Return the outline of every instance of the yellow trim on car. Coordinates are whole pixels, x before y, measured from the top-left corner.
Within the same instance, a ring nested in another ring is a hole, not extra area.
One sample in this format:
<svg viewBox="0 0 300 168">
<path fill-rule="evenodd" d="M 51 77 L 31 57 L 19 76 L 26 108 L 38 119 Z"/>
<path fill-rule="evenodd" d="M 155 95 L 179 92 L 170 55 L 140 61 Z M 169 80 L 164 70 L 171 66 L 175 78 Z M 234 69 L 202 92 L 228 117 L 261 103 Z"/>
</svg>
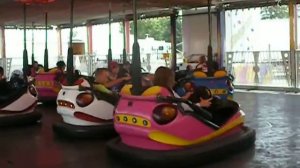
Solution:
<svg viewBox="0 0 300 168">
<path fill-rule="evenodd" d="M 180 146 L 186 146 L 190 145 L 199 144 L 206 142 L 215 138 L 222 135 L 227 132 L 239 125 L 243 124 L 244 122 L 244 116 L 240 116 L 240 117 L 236 119 L 230 123 L 223 127 L 218 130 L 217 130 L 210 134 L 199 138 L 194 140 L 190 140 L 184 139 L 180 137 L 163 132 L 159 131 L 153 131 L 148 134 L 148 137 L 153 140 L 161 143 L 166 144 Z"/>
<path fill-rule="evenodd" d="M 151 126 L 151 122 L 149 120 L 142 117 L 130 115 L 120 114 L 116 114 L 115 117 L 115 123 L 130 125 L 135 126 L 150 128 Z"/>
<path fill-rule="evenodd" d="M 229 92 L 225 89 L 210 89 L 211 93 L 214 95 L 221 95 L 226 94 Z"/>
</svg>

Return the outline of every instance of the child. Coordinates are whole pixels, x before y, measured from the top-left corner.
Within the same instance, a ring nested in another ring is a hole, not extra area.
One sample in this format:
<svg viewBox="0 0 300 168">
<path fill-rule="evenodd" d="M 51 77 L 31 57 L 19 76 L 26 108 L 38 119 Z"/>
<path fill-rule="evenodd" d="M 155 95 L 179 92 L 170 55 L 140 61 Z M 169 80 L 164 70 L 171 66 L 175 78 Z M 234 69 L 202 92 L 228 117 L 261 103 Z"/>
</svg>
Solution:
<svg viewBox="0 0 300 168">
<path fill-rule="evenodd" d="M 105 68 L 98 68 L 95 72 L 95 79 L 94 83 L 95 82 L 94 86 L 93 86 L 95 90 L 106 93 L 111 94 L 112 92 L 112 91 L 106 88 L 105 84 L 108 83 L 109 71 Z"/>
<path fill-rule="evenodd" d="M 56 74 L 55 80 L 58 82 L 59 82 L 63 83 L 64 81 L 64 73 L 66 66 L 65 62 L 63 61 L 58 61 L 56 64 L 56 68 L 51 69 L 49 72 L 50 73 L 52 73 Z"/>
<path fill-rule="evenodd" d="M 180 96 L 175 92 L 172 89 L 175 84 L 175 76 L 174 72 L 170 69 L 166 67 L 160 67 L 155 71 L 153 84 L 157 86 L 160 86 L 165 87 L 172 91 L 172 92 L 174 95 L 174 96 L 179 98 Z M 200 106 L 203 107 L 209 107 L 211 104 L 211 99 L 202 99 L 199 103 Z M 183 96 L 181 98 L 185 99 L 189 99 L 192 96 L 193 92 L 188 92 Z"/>
<path fill-rule="evenodd" d="M 196 66 L 196 70 L 199 70 L 206 73 L 208 72 L 207 62 L 206 57 L 205 55 L 202 55 L 199 60 L 199 64 Z"/>
<path fill-rule="evenodd" d="M 37 61 L 34 61 L 33 65 L 32 66 L 30 76 L 33 77 L 34 77 L 39 73 L 44 71 L 42 67 L 39 65 Z"/>
<path fill-rule="evenodd" d="M 121 87 L 122 87 L 122 83 L 124 86 L 124 82 L 125 82 L 131 79 L 132 78 L 128 75 L 129 76 L 118 77 L 119 71 L 120 70 L 119 65 L 117 62 L 112 61 L 109 66 L 109 78 L 108 76 L 109 81 L 105 84 L 106 87 L 116 91 Z"/>
</svg>

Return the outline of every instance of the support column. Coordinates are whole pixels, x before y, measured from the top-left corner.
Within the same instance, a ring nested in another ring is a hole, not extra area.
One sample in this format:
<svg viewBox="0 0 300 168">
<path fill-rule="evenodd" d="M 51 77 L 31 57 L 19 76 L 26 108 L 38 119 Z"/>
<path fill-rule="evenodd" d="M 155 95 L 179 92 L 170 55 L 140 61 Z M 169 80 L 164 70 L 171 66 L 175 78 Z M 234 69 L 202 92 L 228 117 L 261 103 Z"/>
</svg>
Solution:
<svg viewBox="0 0 300 168">
<path fill-rule="evenodd" d="M 71 6 L 70 13 L 70 35 L 69 44 L 67 60 L 67 80 L 69 85 L 73 84 L 73 83 L 75 79 L 74 80 L 74 75 L 72 74 L 74 74 L 73 70 L 74 66 L 73 55 L 73 29 L 74 23 L 73 25 L 74 21 L 73 19 L 74 13 L 74 0 L 71 0 L 70 5 Z"/>
<path fill-rule="evenodd" d="M 208 17 L 209 33 L 209 43 L 207 52 L 208 62 L 208 75 L 211 76 L 213 75 L 212 72 L 213 74 L 212 69 L 212 59 L 213 55 L 212 50 L 212 24 L 211 7 L 212 3 L 210 2 L 213 0 L 207 0 L 208 4 Z"/>
<path fill-rule="evenodd" d="M 224 67 L 225 63 L 227 58 L 226 59 L 225 48 L 225 37 L 226 33 L 225 18 L 225 11 L 226 10 L 222 9 L 218 11 L 217 18 L 217 32 L 218 50 L 218 57 L 216 61 L 218 62 L 219 66 L 219 68 Z M 226 68 L 228 68 L 227 66 Z"/>
<path fill-rule="evenodd" d="M 58 50 L 58 56 L 62 56 L 63 55 L 62 52 L 62 42 L 61 29 L 59 28 L 56 29 L 57 34 L 57 38 Z"/>
<path fill-rule="evenodd" d="M 23 26 L 24 31 L 23 37 L 24 39 L 23 44 L 24 42 L 23 58 L 23 70 L 25 78 L 27 76 L 28 68 L 28 57 L 27 48 L 26 41 L 27 43 L 26 36 L 26 18 L 27 20 L 26 11 L 26 4 L 24 4 L 23 9 L 24 20 L 22 21 L 24 21 L 24 25 L 23 25 L 24 27 Z"/>
<path fill-rule="evenodd" d="M 1 58 L 6 58 L 6 54 L 5 41 L 5 27 L 4 26 L 0 26 L 1 41 L 0 43 L 1 47 L 0 45 L 1 51 Z"/>
<path fill-rule="evenodd" d="M 126 37 L 127 35 L 125 30 L 126 28 L 126 21 L 124 18 L 123 23 L 123 55 L 122 53 L 123 64 L 125 64 L 127 60 L 127 53 L 126 49 L 127 45 L 126 41 L 127 41 Z"/>
<path fill-rule="evenodd" d="M 296 63 L 296 46 L 295 41 L 296 43 L 296 39 L 295 18 L 295 13 L 296 9 L 295 0 L 289 0 L 289 11 L 290 35 L 290 53 L 291 51 L 290 58 L 291 74 L 287 74 L 287 75 L 291 75 L 291 86 L 295 88 L 297 87 L 297 75 L 296 70 L 297 72 Z"/>
<path fill-rule="evenodd" d="M 138 33 L 137 26 L 137 0 L 133 0 L 133 11 L 134 35 L 133 53 L 132 58 L 132 70 L 130 71 L 134 72 L 132 74 L 132 89 L 131 91 L 133 95 L 140 95 L 142 92 L 142 87 L 141 78 L 142 80 L 141 69 L 140 52 L 140 48 L 137 37 L 137 31 Z"/>
<path fill-rule="evenodd" d="M 88 54 L 91 55 L 93 54 L 93 31 L 92 26 L 93 25 L 89 24 L 87 26 L 87 35 L 88 49 Z"/>
<path fill-rule="evenodd" d="M 176 43 L 177 45 L 176 38 L 176 24 L 177 16 L 177 12 L 175 9 L 172 15 L 171 13 L 170 19 L 171 29 L 171 41 L 172 53 L 171 64 L 171 68 L 174 72 L 176 71 L 177 61 L 177 47 Z"/>
<path fill-rule="evenodd" d="M 112 62 L 112 48 L 111 50 L 112 45 L 111 30 L 111 18 L 112 20 L 111 15 L 111 3 L 109 3 L 109 44 L 108 55 L 107 59 L 109 59 L 107 61 L 108 65 L 108 69 L 109 67 L 110 62 Z"/>
<path fill-rule="evenodd" d="M 45 16 L 45 43 L 44 58 L 44 67 L 45 71 L 48 71 L 49 67 L 48 58 L 48 14 L 46 11 Z"/>
<path fill-rule="evenodd" d="M 130 21 L 125 21 L 125 28 L 126 42 L 126 51 L 128 55 L 130 52 Z"/>
<path fill-rule="evenodd" d="M 34 44 L 35 40 L 34 35 L 34 22 L 32 22 L 32 52 L 31 61 L 33 66 L 35 60 L 34 49 L 35 47 L 34 46 L 35 42 Z"/>
</svg>

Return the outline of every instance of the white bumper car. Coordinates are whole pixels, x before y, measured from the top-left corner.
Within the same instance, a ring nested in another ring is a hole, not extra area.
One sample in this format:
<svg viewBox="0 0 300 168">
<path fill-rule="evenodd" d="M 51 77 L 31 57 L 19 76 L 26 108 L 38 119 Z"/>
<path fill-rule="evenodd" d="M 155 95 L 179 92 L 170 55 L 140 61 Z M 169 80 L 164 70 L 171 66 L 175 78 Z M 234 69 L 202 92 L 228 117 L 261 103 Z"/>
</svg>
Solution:
<svg viewBox="0 0 300 168">
<path fill-rule="evenodd" d="M 41 117 L 41 113 L 35 110 L 35 109 L 37 105 L 37 92 L 34 86 L 32 85 L 27 86 L 27 85 L 17 88 L 12 88 L 7 84 L 8 87 L 2 88 L 4 87 L 1 87 L 0 102 L 0 127 L 16 126 L 36 123 Z"/>
<path fill-rule="evenodd" d="M 57 97 L 57 112 L 62 116 L 63 122 L 57 123 L 53 125 L 53 130 L 60 136 L 75 138 L 105 138 L 110 136 L 115 135 L 113 124 L 113 114 L 114 108 L 118 100 L 117 96 L 95 91 L 92 89 L 91 84 L 88 83 L 87 80 L 80 80 L 76 85 L 72 86 L 63 86 Z"/>
</svg>

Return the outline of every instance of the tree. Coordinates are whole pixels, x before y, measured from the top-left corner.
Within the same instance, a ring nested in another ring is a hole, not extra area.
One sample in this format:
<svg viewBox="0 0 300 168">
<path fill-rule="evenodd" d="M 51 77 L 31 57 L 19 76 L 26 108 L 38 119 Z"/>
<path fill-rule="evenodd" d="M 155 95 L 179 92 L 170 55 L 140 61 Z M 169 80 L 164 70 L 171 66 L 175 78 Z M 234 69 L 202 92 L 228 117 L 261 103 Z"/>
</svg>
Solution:
<svg viewBox="0 0 300 168">
<path fill-rule="evenodd" d="M 261 18 L 262 20 L 271 19 L 279 19 L 288 18 L 289 16 L 289 12 L 288 7 L 284 5 L 285 6 L 281 6 L 277 5 L 278 6 L 271 6 L 262 8 L 261 13 Z"/>
<path fill-rule="evenodd" d="M 171 40 L 170 20 L 170 18 L 168 17 L 162 17 L 158 18 L 154 18 L 148 19 L 138 20 L 138 39 L 143 39 L 147 37 L 147 36 L 152 37 L 156 40 L 160 40 L 168 42 L 172 41 Z M 176 36 L 177 43 L 181 43 L 182 41 L 182 19 L 180 16 L 177 20 L 176 29 L 177 33 Z M 130 30 L 132 34 L 134 33 L 133 24 L 133 22 L 131 22 L 130 25 Z M 121 25 L 121 30 L 119 31 L 123 32 L 123 29 Z M 183 46 L 178 46 L 178 50 L 179 49 Z"/>
<path fill-rule="evenodd" d="M 147 37 L 146 36 L 152 37 L 157 40 L 163 40 L 169 42 L 170 42 L 170 21 L 168 17 L 164 17 L 162 18 L 146 19 L 138 21 L 138 37 L 139 39 L 143 39 Z M 133 24 L 132 22 L 130 26 L 131 28 L 131 33 L 133 33 Z"/>
</svg>

